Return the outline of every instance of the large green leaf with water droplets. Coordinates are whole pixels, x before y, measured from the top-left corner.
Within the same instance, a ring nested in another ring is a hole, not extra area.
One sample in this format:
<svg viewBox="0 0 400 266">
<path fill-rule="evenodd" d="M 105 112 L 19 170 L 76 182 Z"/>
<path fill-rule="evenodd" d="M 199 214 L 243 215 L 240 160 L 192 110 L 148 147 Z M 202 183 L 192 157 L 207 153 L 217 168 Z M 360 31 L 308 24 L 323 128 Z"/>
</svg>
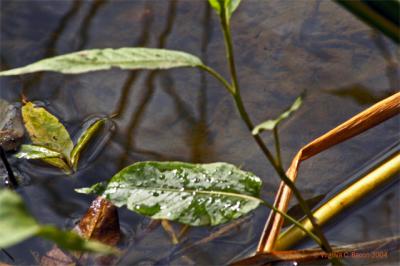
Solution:
<svg viewBox="0 0 400 266">
<path fill-rule="evenodd" d="M 164 69 L 180 67 L 194 67 L 202 65 L 201 60 L 195 56 L 184 52 L 171 50 L 151 48 L 123 48 L 115 49 L 108 48 L 104 49 L 98 49 L 86 50 L 58 56 L 41 60 L 26 66 L 18 68 L 0 72 L 0 76 L 16 75 L 36 72 L 41 71 L 53 71 L 68 74 L 74 74 L 100 70 L 106 70 L 115 67 L 123 69 Z"/>
<path fill-rule="evenodd" d="M 243 215 L 256 208 L 261 202 L 258 198 L 262 182 L 258 177 L 251 173 L 241 170 L 233 165 L 225 163 L 197 164 L 178 162 L 139 162 L 127 167 L 118 173 L 107 183 L 99 183 L 89 188 L 78 189 L 77 191 L 83 193 L 91 193 L 102 195 L 118 207 L 126 205 L 128 209 L 155 219 L 166 219 L 194 226 L 217 225 L 230 221 Z"/>
<path fill-rule="evenodd" d="M 7 248 L 27 239 L 34 236 L 40 236 L 56 243 L 61 247 L 69 250 L 92 251 L 106 253 L 113 253 L 116 251 L 113 248 L 95 241 L 87 240 L 72 232 L 62 231 L 52 226 L 45 226 L 38 224 L 36 220 L 30 215 L 23 201 L 19 195 L 13 191 L 2 189 L 0 193 L 0 248 Z"/>
</svg>

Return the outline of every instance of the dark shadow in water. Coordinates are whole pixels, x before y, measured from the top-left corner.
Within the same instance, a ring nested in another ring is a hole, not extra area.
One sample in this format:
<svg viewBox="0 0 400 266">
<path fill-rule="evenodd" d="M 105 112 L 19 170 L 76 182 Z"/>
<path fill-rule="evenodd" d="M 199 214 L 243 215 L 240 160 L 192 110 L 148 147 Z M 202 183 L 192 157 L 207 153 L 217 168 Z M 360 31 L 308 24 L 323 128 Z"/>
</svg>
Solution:
<svg viewBox="0 0 400 266">
<path fill-rule="evenodd" d="M 86 47 L 87 41 L 88 43 L 90 25 L 93 19 L 96 15 L 98 11 L 103 5 L 107 3 L 107 1 L 105 0 L 95 0 L 92 4 L 87 14 L 84 18 L 79 33 L 80 39 L 80 43 L 77 47 L 77 50 L 81 50 Z"/>
<path fill-rule="evenodd" d="M 158 71 L 153 71 L 148 76 L 145 83 L 146 90 L 135 113 L 130 121 L 126 141 L 123 145 L 126 149 L 124 157 L 121 161 L 120 167 L 123 167 L 129 157 L 129 149 L 136 153 L 151 156 L 157 159 L 180 159 L 178 158 L 173 158 L 169 155 L 164 155 L 154 151 L 136 148 L 132 137 L 139 126 L 142 120 L 148 105 L 151 101 L 156 89 L 154 82 L 157 76 L 161 79 L 161 87 L 171 98 L 175 104 L 176 112 L 179 116 L 179 121 L 186 120 L 189 125 L 190 130 L 186 130 L 187 134 L 186 139 L 189 147 L 191 147 L 191 153 L 190 160 L 194 162 L 202 162 L 203 158 L 211 156 L 214 152 L 210 149 L 205 151 L 207 136 L 207 85 L 204 73 L 202 73 L 198 101 L 198 105 L 200 118 L 198 119 L 193 115 L 191 115 L 190 106 L 184 102 L 174 88 L 173 80 L 170 76 L 168 71 L 162 72 L 162 76 Z M 168 17 L 166 27 L 160 36 L 158 46 L 159 48 L 163 48 L 168 37 L 172 29 L 176 10 L 176 1 L 171 1 L 168 13 Z M 206 53 L 211 33 L 211 19 L 211 10 L 206 4 L 204 24 L 205 30 L 201 47 L 202 54 L 202 58 L 206 58 Z"/>
<path fill-rule="evenodd" d="M 7 64 L 6 60 L 3 55 L 1 55 L 0 60 L 0 70 L 2 71 L 8 69 L 10 69 L 10 67 L 8 63 Z"/>
<path fill-rule="evenodd" d="M 395 57 L 393 57 L 385 42 L 384 37 L 383 39 L 382 34 L 376 31 L 373 31 L 372 36 L 371 36 L 378 49 L 381 53 L 383 58 L 386 60 L 387 64 L 386 69 L 386 73 L 388 80 L 391 92 L 394 93 L 398 90 L 399 90 L 400 78 L 400 69 L 398 64 L 396 61 Z"/>
<path fill-rule="evenodd" d="M 121 168 L 124 167 L 129 158 L 130 151 L 154 156 L 159 159 L 167 157 L 156 152 L 135 148 L 134 138 L 135 132 L 139 126 L 143 119 L 146 109 L 152 98 L 154 94 L 156 87 L 154 86 L 154 82 L 159 71 L 153 71 L 149 73 L 145 82 L 145 91 L 139 102 L 139 105 L 136 110 L 132 115 L 128 125 L 128 129 L 124 136 L 126 136 L 121 146 L 125 148 L 125 151 L 121 158 L 119 167 Z M 176 1 L 170 1 L 168 9 L 167 22 L 164 29 L 159 37 L 159 41 L 157 45 L 158 48 L 163 48 L 170 33 L 172 29 L 175 20 L 176 12 Z"/>
<path fill-rule="evenodd" d="M 82 4 L 82 0 L 73 0 L 71 7 L 60 20 L 59 23 L 52 33 L 50 34 L 48 43 L 47 44 L 43 58 L 51 57 L 55 55 L 55 48 L 58 41 L 60 37 L 61 37 L 69 22 L 78 12 Z M 26 95 L 30 88 L 31 88 L 40 82 L 45 72 L 40 72 L 33 75 L 33 79 L 29 79 L 24 82 L 23 87 L 22 94 Z"/>
<path fill-rule="evenodd" d="M 372 31 L 371 37 L 378 49 L 381 53 L 382 57 L 386 60 L 387 64 L 386 69 L 386 74 L 388 81 L 389 85 L 389 89 L 385 91 L 375 92 L 377 91 L 367 87 L 360 84 L 354 84 L 346 87 L 334 89 L 329 89 L 324 91 L 333 95 L 345 98 L 349 98 L 353 100 L 360 105 L 369 105 L 374 104 L 390 96 L 396 92 L 399 88 L 400 81 L 399 72 L 399 68 L 398 64 L 395 59 L 392 55 L 380 33 L 376 31 Z"/>
<path fill-rule="evenodd" d="M 113 112 L 116 118 L 118 118 L 123 115 L 126 111 L 127 105 L 129 101 L 129 97 L 131 89 L 137 78 L 140 71 L 131 71 L 131 73 L 123 84 L 122 91 L 118 100 L 116 108 Z M 138 40 L 137 40 L 133 46 L 143 47 L 147 46 L 149 40 L 150 34 L 150 29 L 153 22 L 154 18 L 152 11 L 149 7 L 149 5 L 146 5 L 145 10 L 143 16 L 143 21 L 141 27 L 142 30 Z"/>
<path fill-rule="evenodd" d="M 349 98 L 356 102 L 357 104 L 362 105 L 369 105 L 374 104 L 387 97 L 388 97 L 394 93 L 390 91 L 375 92 L 374 90 L 359 84 L 356 84 L 348 86 L 334 89 L 327 89 L 323 91 L 333 95 L 344 98 Z"/>
</svg>

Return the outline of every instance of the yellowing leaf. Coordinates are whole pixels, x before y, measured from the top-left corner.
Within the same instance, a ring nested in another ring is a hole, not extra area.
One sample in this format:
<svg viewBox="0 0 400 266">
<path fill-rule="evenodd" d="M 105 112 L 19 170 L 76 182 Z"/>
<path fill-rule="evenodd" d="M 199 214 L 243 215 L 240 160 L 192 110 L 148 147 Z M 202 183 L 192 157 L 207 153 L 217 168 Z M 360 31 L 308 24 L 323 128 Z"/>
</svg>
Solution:
<svg viewBox="0 0 400 266">
<path fill-rule="evenodd" d="M 68 163 L 73 146 L 73 144 L 69 134 L 63 125 L 58 119 L 44 108 L 35 106 L 32 102 L 27 102 L 22 108 L 22 115 L 25 127 L 29 134 L 31 140 L 34 145 L 41 146 L 54 151 L 58 152 L 63 155 L 65 160 L 58 158 L 49 158 L 43 159 L 45 162 L 62 169 L 67 172 L 69 168 Z"/>
</svg>

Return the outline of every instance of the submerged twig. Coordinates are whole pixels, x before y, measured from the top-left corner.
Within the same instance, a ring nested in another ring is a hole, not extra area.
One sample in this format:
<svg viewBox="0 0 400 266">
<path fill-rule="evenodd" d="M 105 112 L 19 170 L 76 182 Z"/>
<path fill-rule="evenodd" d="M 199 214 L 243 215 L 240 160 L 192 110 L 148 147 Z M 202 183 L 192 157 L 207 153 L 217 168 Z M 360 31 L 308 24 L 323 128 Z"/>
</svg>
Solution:
<svg viewBox="0 0 400 266">
<path fill-rule="evenodd" d="M 18 187 L 18 183 L 16 177 L 15 177 L 11 167 L 7 159 L 4 149 L 0 146 L 0 156 L 3 163 L 6 169 L 8 176 L 8 177 L 5 183 L 6 183 L 7 186 L 14 189 Z"/>
<path fill-rule="evenodd" d="M 376 125 L 394 116 L 400 112 L 400 93 L 396 93 L 358 114 L 332 130 L 311 142 L 302 148 L 297 154 L 293 160 L 291 165 L 287 172 L 287 174 L 292 181 L 296 180 L 297 174 L 301 161 L 305 160 L 337 144 L 355 136 Z M 271 212 L 268 220 L 265 226 L 264 231 L 259 243 L 257 251 L 260 252 L 273 250 L 277 238 L 281 229 L 283 221 L 282 217 L 273 212 Z M 282 181 L 275 199 L 275 206 L 281 211 L 286 212 L 291 195 L 291 189 L 286 186 Z"/>
</svg>

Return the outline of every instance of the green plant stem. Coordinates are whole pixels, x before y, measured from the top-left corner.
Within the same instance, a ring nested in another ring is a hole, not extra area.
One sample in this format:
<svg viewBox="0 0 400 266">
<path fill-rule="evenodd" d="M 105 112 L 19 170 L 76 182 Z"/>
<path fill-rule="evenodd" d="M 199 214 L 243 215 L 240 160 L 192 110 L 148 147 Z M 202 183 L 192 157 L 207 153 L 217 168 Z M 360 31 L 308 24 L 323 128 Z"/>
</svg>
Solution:
<svg viewBox="0 0 400 266">
<path fill-rule="evenodd" d="M 254 126 L 244 106 L 240 93 L 240 88 L 238 82 L 235 64 L 232 39 L 228 20 L 224 11 L 220 11 L 220 16 L 226 50 L 227 59 L 228 59 L 229 68 L 232 80 L 232 92 L 237 108 L 242 119 L 247 126 L 250 132 L 253 130 Z M 327 252 L 332 252 L 332 249 L 329 244 L 318 225 L 309 207 L 294 184 L 286 175 L 282 167 L 278 165 L 271 153 L 264 143 L 259 135 L 252 135 L 256 142 L 259 146 L 278 174 L 283 182 L 292 190 L 300 205 L 304 212 L 310 220 L 313 226 L 313 228 L 320 240 L 320 245 L 323 250 Z"/>
<path fill-rule="evenodd" d="M 309 236 L 320 246 L 322 245 L 321 239 L 313 233 L 312 232 L 312 231 L 307 229 L 299 222 L 290 216 L 276 208 L 276 207 L 263 200 L 260 200 L 261 204 L 265 205 L 268 208 L 275 212 L 280 214 L 281 215 L 299 229 Z"/>
<path fill-rule="evenodd" d="M 276 155 L 276 160 L 279 167 L 281 168 L 283 167 L 282 163 L 280 147 L 280 143 L 278 131 L 278 127 L 276 125 L 273 130 L 274 139 L 275 143 Z"/>
</svg>

